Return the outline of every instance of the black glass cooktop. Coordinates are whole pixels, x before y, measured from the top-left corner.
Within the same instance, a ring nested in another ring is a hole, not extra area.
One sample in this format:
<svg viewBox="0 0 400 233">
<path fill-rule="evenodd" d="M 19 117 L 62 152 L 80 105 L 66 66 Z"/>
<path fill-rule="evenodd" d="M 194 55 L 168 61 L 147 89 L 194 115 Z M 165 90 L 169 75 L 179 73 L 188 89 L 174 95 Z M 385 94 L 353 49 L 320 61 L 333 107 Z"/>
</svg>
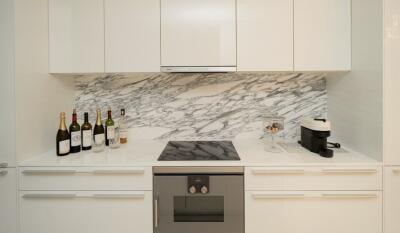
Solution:
<svg viewBox="0 0 400 233">
<path fill-rule="evenodd" d="M 157 161 L 202 161 L 225 160 L 240 160 L 236 150 L 232 142 L 230 141 L 170 141 L 166 146 Z"/>
</svg>

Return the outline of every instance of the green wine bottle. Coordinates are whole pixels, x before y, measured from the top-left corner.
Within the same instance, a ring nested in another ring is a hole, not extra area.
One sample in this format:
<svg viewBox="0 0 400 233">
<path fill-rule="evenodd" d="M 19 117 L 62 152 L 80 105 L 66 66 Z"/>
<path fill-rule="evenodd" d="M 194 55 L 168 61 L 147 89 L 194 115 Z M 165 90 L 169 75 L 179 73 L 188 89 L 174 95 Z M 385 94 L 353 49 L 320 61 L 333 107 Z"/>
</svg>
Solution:
<svg viewBox="0 0 400 233">
<path fill-rule="evenodd" d="M 109 146 L 111 141 L 115 140 L 115 126 L 114 122 L 112 118 L 112 113 L 111 108 L 109 108 L 107 113 L 108 115 L 108 117 L 105 123 L 106 127 L 105 133 L 106 141 L 106 146 Z"/>
<path fill-rule="evenodd" d="M 89 122 L 89 117 L 87 112 L 85 112 L 84 115 L 84 122 L 81 127 L 82 148 L 82 150 L 91 150 L 92 146 L 92 126 Z"/>
</svg>

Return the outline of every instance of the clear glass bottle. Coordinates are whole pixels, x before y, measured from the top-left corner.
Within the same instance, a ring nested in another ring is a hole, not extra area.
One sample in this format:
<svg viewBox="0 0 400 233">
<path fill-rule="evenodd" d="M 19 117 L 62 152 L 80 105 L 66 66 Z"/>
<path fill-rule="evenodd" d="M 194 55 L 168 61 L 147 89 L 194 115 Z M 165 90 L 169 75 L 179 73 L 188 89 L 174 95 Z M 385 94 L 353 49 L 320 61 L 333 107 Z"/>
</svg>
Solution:
<svg viewBox="0 0 400 233">
<path fill-rule="evenodd" d="M 126 123 L 126 114 L 125 109 L 121 109 L 121 115 L 118 123 L 119 129 L 119 138 L 120 144 L 126 144 L 128 141 L 128 131 Z"/>
</svg>

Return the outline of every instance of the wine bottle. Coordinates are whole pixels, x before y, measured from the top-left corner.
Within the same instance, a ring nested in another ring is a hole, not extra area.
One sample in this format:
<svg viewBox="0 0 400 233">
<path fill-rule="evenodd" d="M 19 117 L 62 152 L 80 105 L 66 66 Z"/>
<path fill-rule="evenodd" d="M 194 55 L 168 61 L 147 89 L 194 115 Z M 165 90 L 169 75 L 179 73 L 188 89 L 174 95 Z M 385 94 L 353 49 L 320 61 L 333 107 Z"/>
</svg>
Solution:
<svg viewBox="0 0 400 233">
<path fill-rule="evenodd" d="M 76 109 L 73 110 L 72 118 L 72 122 L 69 128 L 71 141 L 70 145 L 70 153 L 77 153 L 81 151 L 81 130 L 80 126 L 77 121 L 77 118 Z"/>
<path fill-rule="evenodd" d="M 112 119 L 112 115 L 111 108 L 109 108 L 107 113 L 108 115 L 107 119 L 105 123 L 106 127 L 105 133 L 106 141 L 106 146 L 108 146 L 110 145 L 110 141 L 114 142 L 115 136 L 115 128 L 114 121 Z"/>
<path fill-rule="evenodd" d="M 96 152 L 99 152 L 103 150 L 105 138 L 105 133 L 101 118 L 101 113 L 100 109 L 97 109 L 97 117 L 95 127 L 94 125 L 93 136 L 94 144 L 93 144 L 95 153 Z"/>
<path fill-rule="evenodd" d="M 86 111 L 84 114 L 84 122 L 81 127 L 81 132 L 82 146 L 82 150 L 91 150 L 92 146 L 92 125 L 89 123 L 88 114 Z"/>
<path fill-rule="evenodd" d="M 128 134 L 127 130 L 125 113 L 125 109 L 121 109 L 121 115 L 118 123 L 120 132 L 120 144 L 126 144 L 128 140 L 127 138 Z"/>
<path fill-rule="evenodd" d="M 64 156 L 69 154 L 70 150 L 70 136 L 67 129 L 65 122 L 65 113 L 63 112 L 61 113 L 60 114 L 60 122 L 59 129 L 57 133 L 56 140 L 57 155 L 60 156 Z"/>
</svg>

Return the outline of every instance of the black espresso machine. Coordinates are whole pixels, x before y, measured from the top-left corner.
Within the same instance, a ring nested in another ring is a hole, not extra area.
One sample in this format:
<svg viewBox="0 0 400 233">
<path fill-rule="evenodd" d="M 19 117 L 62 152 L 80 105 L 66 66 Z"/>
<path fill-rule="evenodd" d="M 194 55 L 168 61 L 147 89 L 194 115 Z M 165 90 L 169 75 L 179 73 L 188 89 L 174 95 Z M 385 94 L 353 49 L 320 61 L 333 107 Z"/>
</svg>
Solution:
<svg viewBox="0 0 400 233">
<path fill-rule="evenodd" d="M 301 141 L 298 142 L 305 148 L 314 153 L 316 153 L 323 157 L 327 158 L 331 158 L 334 154 L 333 150 L 328 148 L 340 148 L 340 143 L 332 143 L 328 142 L 327 138 L 331 135 L 331 123 L 325 119 L 318 119 L 306 118 L 301 121 Z"/>
</svg>

